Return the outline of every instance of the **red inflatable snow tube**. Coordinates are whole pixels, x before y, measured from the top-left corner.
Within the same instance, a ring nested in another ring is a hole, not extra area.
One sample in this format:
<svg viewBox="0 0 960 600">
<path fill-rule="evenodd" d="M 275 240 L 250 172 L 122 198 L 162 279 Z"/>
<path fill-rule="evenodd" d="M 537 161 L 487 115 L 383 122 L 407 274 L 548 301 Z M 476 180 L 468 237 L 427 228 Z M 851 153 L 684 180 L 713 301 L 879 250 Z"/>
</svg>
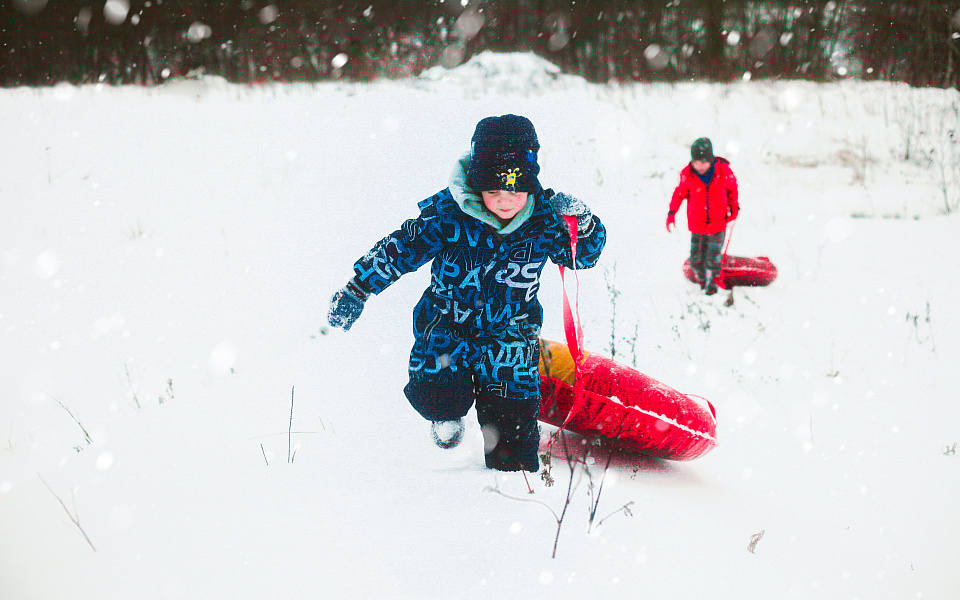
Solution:
<svg viewBox="0 0 960 600">
<path fill-rule="evenodd" d="M 717 446 L 715 408 L 705 400 L 699 400 L 681 393 L 637 371 L 598 354 L 585 352 L 581 367 L 583 403 L 566 425 L 566 429 L 587 437 L 597 436 L 623 449 L 645 455 L 669 460 L 689 460 L 703 455 Z M 539 421 L 561 428 L 576 400 L 574 361 L 567 346 L 558 342 L 540 339 L 541 357 L 539 366 L 541 378 L 541 400 Z"/>
<path fill-rule="evenodd" d="M 724 256 L 720 274 L 716 279 L 718 286 L 723 289 L 730 289 L 734 287 L 747 286 L 755 287 L 760 286 L 766 286 L 776 279 L 778 272 L 776 267 L 767 257 L 761 256 L 755 258 L 726 255 Z M 683 263 L 683 273 L 689 281 L 696 282 L 689 259 Z"/>
</svg>

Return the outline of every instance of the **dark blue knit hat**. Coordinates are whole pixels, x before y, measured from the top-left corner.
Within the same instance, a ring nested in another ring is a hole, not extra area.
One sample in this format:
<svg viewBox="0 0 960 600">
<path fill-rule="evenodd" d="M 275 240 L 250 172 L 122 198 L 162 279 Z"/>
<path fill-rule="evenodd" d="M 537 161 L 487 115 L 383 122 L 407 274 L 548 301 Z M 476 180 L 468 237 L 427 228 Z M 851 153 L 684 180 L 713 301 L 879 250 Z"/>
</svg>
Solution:
<svg viewBox="0 0 960 600">
<path fill-rule="evenodd" d="M 540 189 L 540 184 L 537 178 L 540 169 L 537 160 L 537 152 L 540 147 L 532 121 L 524 117 L 510 114 L 498 117 L 488 117 L 477 123 L 471 146 L 471 158 L 468 174 L 470 187 L 477 192 L 500 190 L 534 193 Z"/>
</svg>

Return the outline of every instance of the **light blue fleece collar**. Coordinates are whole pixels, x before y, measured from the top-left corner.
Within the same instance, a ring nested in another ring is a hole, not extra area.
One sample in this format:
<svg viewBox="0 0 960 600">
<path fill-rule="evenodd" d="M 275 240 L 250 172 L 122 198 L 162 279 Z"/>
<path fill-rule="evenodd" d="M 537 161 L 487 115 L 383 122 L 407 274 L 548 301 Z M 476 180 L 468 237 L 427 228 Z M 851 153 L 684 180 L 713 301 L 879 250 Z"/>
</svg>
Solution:
<svg viewBox="0 0 960 600">
<path fill-rule="evenodd" d="M 508 235 L 525 223 L 534 212 L 535 202 L 532 194 L 528 194 L 528 200 L 526 204 L 514 217 L 510 222 L 502 226 L 497 218 L 484 206 L 481 195 L 470 188 L 467 182 L 467 174 L 471 156 L 469 151 L 457 160 L 451 173 L 448 186 L 452 196 L 462 211 L 488 225 L 501 235 Z"/>
</svg>

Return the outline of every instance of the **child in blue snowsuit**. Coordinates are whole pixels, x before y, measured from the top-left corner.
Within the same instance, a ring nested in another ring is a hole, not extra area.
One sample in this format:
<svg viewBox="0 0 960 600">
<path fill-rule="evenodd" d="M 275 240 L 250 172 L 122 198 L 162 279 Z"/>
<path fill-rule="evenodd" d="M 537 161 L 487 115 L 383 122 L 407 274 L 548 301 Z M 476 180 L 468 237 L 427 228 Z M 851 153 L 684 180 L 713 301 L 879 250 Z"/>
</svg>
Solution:
<svg viewBox="0 0 960 600">
<path fill-rule="evenodd" d="M 435 442 L 445 449 L 457 445 L 463 434 L 463 418 L 474 404 L 484 437 L 486 467 L 504 471 L 539 470 L 539 336 L 544 312 L 537 298 L 541 273 L 548 259 L 564 267 L 581 269 L 595 266 L 605 243 L 605 228 L 580 199 L 540 187 L 537 154 L 540 147 L 533 124 L 524 116 L 504 115 L 480 120 L 473 135 L 470 152 L 457 160 L 447 188 L 419 203 L 420 215 L 403 223 L 401 228 L 383 239 L 354 264 L 355 275 L 331 300 L 328 318 L 331 325 L 349 331 L 370 295 L 379 294 L 400 277 L 432 260 L 431 282 L 414 309 L 413 327 L 415 339 L 409 362 L 409 381 L 403 390 L 410 403 L 431 424 Z M 570 232 L 561 214 L 576 216 L 578 228 L 576 265 L 572 264 Z"/>
</svg>

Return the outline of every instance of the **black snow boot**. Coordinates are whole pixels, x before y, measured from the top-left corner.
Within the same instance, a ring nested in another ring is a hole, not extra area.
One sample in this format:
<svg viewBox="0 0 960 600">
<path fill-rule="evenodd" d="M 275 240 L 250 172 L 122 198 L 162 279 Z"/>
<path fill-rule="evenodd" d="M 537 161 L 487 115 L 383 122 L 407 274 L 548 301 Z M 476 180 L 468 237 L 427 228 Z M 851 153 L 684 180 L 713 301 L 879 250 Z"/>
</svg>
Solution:
<svg viewBox="0 0 960 600">
<path fill-rule="evenodd" d="M 718 287 L 714 275 L 714 271 L 706 271 L 706 283 L 701 285 L 702 289 L 706 289 L 705 290 L 706 295 L 715 295 L 718 291 Z"/>
<path fill-rule="evenodd" d="M 540 434 L 536 416 L 539 404 L 537 398 L 509 399 L 490 394 L 485 394 L 478 399 L 477 410 L 484 439 L 485 461 L 487 467 L 501 471 L 523 471 L 536 472 L 540 469 L 538 457 Z"/>
<path fill-rule="evenodd" d="M 698 284 L 701 290 L 705 289 L 706 282 L 704 273 L 699 271 L 694 271 L 694 282 Z"/>
<path fill-rule="evenodd" d="M 485 463 L 488 468 L 503 471 L 520 471 L 537 472 L 539 468 L 539 460 L 537 455 L 538 447 L 524 446 L 513 440 L 500 440 L 494 449 L 485 454 Z"/>
</svg>

